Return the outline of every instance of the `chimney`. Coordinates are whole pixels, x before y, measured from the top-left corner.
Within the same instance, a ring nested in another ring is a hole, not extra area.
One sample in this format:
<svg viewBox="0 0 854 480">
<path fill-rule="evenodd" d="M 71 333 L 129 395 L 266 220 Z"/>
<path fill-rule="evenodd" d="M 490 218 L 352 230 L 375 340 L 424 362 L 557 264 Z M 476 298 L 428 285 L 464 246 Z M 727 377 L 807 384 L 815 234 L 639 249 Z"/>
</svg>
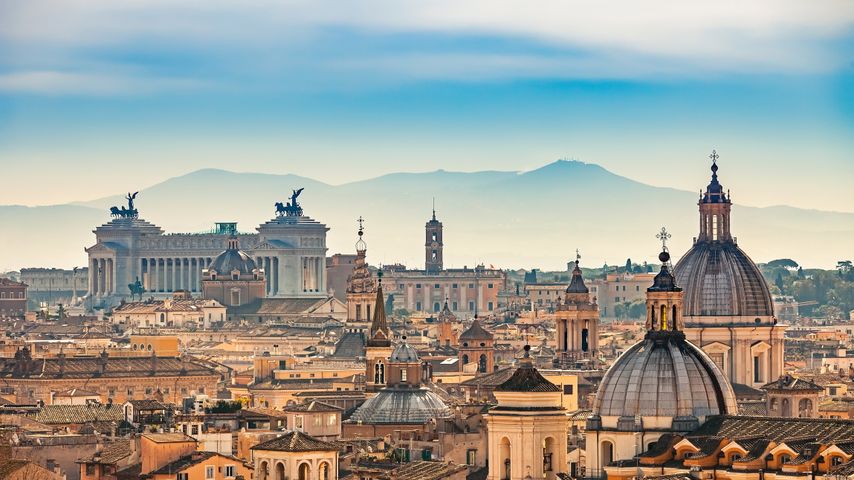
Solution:
<svg viewBox="0 0 854 480">
<path fill-rule="evenodd" d="M 156 374 L 157 370 L 157 357 L 156 352 L 153 348 L 152 350 L 150 366 L 150 372 L 153 377 Z"/>
<path fill-rule="evenodd" d="M 108 354 L 106 350 L 107 349 L 103 349 L 100 355 L 98 360 L 99 368 L 99 375 L 105 375 L 108 361 Z"/>
<path fill-rule="evenodd" d="M 65 372 L 66 362 L 65 355 L 61 348 L 60 351 L 57 356 L 58 360 L 58 364 L 59 370 L 58 375 L 59 377 L 63 377 Z"/>
</svg>

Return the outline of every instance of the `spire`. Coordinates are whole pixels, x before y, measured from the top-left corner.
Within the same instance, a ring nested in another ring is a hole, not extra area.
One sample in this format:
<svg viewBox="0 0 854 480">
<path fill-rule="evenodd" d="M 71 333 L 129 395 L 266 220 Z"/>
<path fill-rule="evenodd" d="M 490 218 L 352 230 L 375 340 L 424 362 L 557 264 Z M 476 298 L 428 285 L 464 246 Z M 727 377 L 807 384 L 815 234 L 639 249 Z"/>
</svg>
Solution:
<svg viewBox="0 0 854 480">
<path fill-rule="evenodd" d="M 364 220 L 361 216 L 357 219 L 359 226 L 357 233 L 358 237 L 355 247 L 358 254 L 364 255 L 364 252 L 366 252 L 366 244 L 363 239 L 364 231 L 363 224 Z"/>
<path fill-rule="evenodd" d="M 370 338 L 368 341 L 368 346 L 390 346 L 390 332 L 387 321 L 385 310 L 385 303 L 382 288 L 382 271 L 378 271 L 378 283 L 377 292 L 372 321 L 370 329 Z"/>
<path fill-rule="evenodd" d="M 580 267 L 580 254 L 578 250 L 576 250 L 576 255 L 575 266 L 572 272 L 572 277 L 569 285 L 565 291 L 570 294 L 574 293 L 577 294 L 588 294 L 589 290 L 585 285 Z"/>
<path fill-rule="evenodd" d="M 436 216 L 435 201 L 435 197 L 433 197 L 432 202 L 432 220 L 435 221 L 436 221 Z"/>
<path fill-rule="evenodd" d="M 701 202 L 704 203 L 728 203 L 727 195 L 724 192 L 722 185 L 719 183 L 717 175 L 718 167 L 716 163 L 719 156 L 714 149 L 709 156 L 712 161 L 711 170 L 712 174 L 710 183 L 707 187 L 706 192 L 703 194 Z"/>
<path fill-rule="evenodd" d="M 646 291 L 653 292 L 680 292 L 682 289 L 676 285 L 675 278 L 669 270 L 670 262 L 670 254 L 665 242 L 673 236 L 667 232 L 666 228 L 662 227 L 661 231 L 655 236 L 662 241 L 662 250 L 658 257 L 662 264 L 660 272 L 655 276 L 653 285 Z"/>
</svg>

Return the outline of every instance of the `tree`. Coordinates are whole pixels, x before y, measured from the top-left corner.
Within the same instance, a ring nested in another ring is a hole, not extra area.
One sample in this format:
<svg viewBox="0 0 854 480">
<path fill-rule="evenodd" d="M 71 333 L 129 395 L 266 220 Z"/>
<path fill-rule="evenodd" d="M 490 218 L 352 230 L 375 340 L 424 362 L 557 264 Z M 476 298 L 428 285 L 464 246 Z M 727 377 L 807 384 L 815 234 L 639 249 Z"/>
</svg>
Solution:
<svg viewBox="0 0 854 480">
<path fill-rule="evenodd" d="M 629 257 L 626 261 L 625 268 L 626 273 L 631 273 L 633 269 L 632 268 L 632 263 L 630 258 Z"/>
<path fill-rule="evenodd" d="M 782 268 L 794 269 L 799 268 L 798 263 L 791 259 L 778 259 L 770 261 L 766 264 L 768 268 L 784 267 Z"/>
</svg>

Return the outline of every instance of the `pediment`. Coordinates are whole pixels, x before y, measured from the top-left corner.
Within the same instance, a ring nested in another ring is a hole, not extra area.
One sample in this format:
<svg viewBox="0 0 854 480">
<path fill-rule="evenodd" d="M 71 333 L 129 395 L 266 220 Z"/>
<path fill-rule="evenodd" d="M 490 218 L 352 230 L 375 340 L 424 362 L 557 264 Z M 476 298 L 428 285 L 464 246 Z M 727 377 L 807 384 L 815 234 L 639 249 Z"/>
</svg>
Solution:
<svg viewBox="0 0 854 480">
<path fill-rule="evenodd" d="M 731 347 L 723 343 L 719 342 L 712 342 L 701 347 L 702 350 L 707 353 L 724 353 L 730 351 Z"/>
</svg>

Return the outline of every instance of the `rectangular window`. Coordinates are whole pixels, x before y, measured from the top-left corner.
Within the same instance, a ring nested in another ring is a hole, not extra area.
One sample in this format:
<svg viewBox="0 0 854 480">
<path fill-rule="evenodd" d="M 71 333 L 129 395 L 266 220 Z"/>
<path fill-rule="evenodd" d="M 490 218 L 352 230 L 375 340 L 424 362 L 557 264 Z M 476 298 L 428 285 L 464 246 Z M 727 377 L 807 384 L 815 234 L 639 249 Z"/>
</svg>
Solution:
<svg viewBox="0 0 854 480">
<path fill-rule="evenodd" d="M 333 426 L 336 425 L 337 421 L 337 415 L 333 413 L 328 415 L 328 424 L 329 426 Z"/>
<path fill-rule="evenodd" d="M 189 480 L 189 478 L 188 473 L 178 473 L 177 476 L 177 480 Z"/>
<path fill-rule="evenodd" d="M 488 283 L 487 287 L 489 288 L 487 289 L 492 289 L 494 288 L 494 284 L 492 283 Z"/>
<path fill-rule="evenodd" d="M 475 449 L 469 449 L 467 450 L 466 459 L 466 463 L 469 465 L 475 465 L 476 463 L 476 456 L 477 450 Z"/>
<path fill-rule="evenodd" d="M 421 288 L 421 284 L 419 283 L 416 284 L 416 289 L 420 289 Z"/>
<path fill-rule="evenodd" d="M 457 287 L 458 289 L 458 285 L 457 283 L 453 283 L 452 286 L 452 288 L 456 289 Z"/>
<path fill-rule="evenodd" d="M 469 283 L 468 286 L 469 289 L 473 289 L 474 288 L 474 284 L 473 283 Z"/>
<path fill-rule="evenodd" d="M 215 467 L 213 466 L 206 466 L 206 474 L 205 478 L 209 480 L 211 480 L 215 478 Z"/>
<path fill-rule="evenodd" d="M 295 429 L 298 430 L 302 431 L 303 429 L 303 416 L 296 416 L 295 419 Z"/>
<path fill-rule="evenodd" d="M 456 311 L 457 309 L 458 311 L 458 304 L 455 300 L 453 303 L 452 301 L 452 309 Z"/>
<path fill-rule="evenodd" d="M 753 359 L 754 381 L 754 383 L 758 383 L 761 381 L 760 376 L 760 360 L 759 356 L 754 356 Z"/>
<path fill-rule="evenodd" d="M 562 386 L 564 390 L 564 394 L 570 395 L 573 394 L 573 387 L 575 387 L 571 384 L 567 385 Z"/>
<path fill-rule="evenodd" d="M 470 311 L 474 311 L 475 309 L 475 303 L 472 301 L 470 301 L 468 310 Z"/>
<path fill-rule="evenodd" d="M 199 432 L 198 425 L 192 425 L 191 428 L 191 435 L 198 435 Z"/>
<path fill-rule="evenodd" d="M 416 311 L 420 311 L 422 310 L 422 306 L 421 302 L 416 302 Z"/>
<path fill-rule="evenodd" d="M 436 289 L 440 289 L 441 288 L 440 284 L 434 284 L 434 288 Z"/>
<path fill-rule="evenodd" d="M 322 417 L 318 415 L 315 415 L 313 419 L 313 425 L 318 427 L 321 426 L 322 426 Z"/>
<path fill-rule="evenodd" d="M 225 465 L 225 476 L 228 477 L 235 477 L 235 466 L 231 465 L 227 465 L 226 467 Z"/>
<path fill-rule="evenodd" d="M 488 302 L 488 310 L 491 311 L 493 310 L 493 302 Z"/>
</svg>

